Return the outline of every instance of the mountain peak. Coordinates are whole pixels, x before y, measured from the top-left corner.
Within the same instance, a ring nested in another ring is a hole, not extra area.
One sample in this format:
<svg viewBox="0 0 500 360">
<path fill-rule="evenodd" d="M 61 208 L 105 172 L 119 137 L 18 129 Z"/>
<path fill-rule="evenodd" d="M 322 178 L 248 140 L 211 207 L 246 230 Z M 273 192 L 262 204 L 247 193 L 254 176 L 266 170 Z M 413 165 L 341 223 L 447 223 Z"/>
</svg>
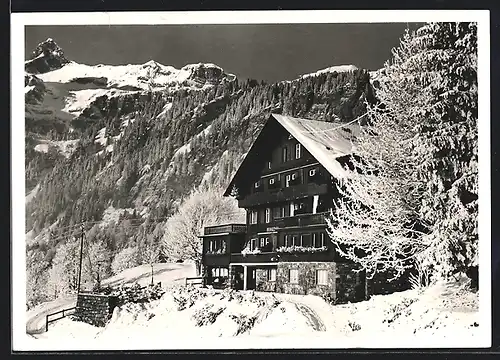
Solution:
<svg viewBox="0 0 500 360">
<path fill-rule="evenodd" d="M 33 51 L 28 61 L 25 62 L 25 70 L 30 73 L 43 73 L 61 68 L 61 67 L 70 62 L 65 56 L 63 51 L 53 39 L 49 37 L 44 41 L 38 44 L 36 48 Z"/>
</svg>

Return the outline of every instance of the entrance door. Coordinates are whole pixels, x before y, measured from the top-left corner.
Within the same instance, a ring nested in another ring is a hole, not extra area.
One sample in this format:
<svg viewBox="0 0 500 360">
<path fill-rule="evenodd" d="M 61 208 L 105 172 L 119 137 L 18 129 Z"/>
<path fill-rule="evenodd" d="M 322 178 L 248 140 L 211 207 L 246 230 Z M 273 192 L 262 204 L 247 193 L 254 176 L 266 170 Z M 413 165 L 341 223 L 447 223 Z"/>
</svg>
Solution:
<svg viewBox="0 0 500 360">
<path fill-rule="evenodd" d="M 256 268 L 254 267 L 248 267 L 247 276 L 247 290 L 255 290 L 256 286 Z"/>
</svg>

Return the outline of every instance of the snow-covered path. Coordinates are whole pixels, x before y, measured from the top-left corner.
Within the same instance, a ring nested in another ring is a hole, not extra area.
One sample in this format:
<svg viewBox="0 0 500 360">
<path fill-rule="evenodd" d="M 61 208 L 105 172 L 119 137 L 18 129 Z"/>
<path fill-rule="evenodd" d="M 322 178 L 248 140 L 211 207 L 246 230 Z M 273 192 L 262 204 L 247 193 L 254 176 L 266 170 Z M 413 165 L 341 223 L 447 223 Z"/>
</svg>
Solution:
<svg viewBox="0 0 500 360">
<path fill-rule="evenodd" d="M 73 295 L 68 297 L 57 299 L 53 301 L 42 304 L 27 312 L 26 333 L 36 338 L 36 334 L 44 333 L 45 329 L 46 315 L 68 308 L 76 306 L 76 297 L 77 296 Z"/>
<path fill-rule="evenodd" d="M 27 312 L 26 329 L 26 333 L 35 337 L 45 331 L 46 315 L 76 306 L 76 294 L 41 304 Z M 195 271 L 194 264 L 188 263 L 167 263 L 165 264 L 155 264 L 153 275 L 154 282 L 161 282 L 163 286 L 183 282 L 184 278 L 190 276 L 194 276 Z M 108 285 L 117 286 L 136 283 L 143 285 L 150 283 L 151 279 L 151 268 L 148 264 L 125 270 L 119 274 L 107 279 L 103 281 L 103 285 Z"/>
</svg>

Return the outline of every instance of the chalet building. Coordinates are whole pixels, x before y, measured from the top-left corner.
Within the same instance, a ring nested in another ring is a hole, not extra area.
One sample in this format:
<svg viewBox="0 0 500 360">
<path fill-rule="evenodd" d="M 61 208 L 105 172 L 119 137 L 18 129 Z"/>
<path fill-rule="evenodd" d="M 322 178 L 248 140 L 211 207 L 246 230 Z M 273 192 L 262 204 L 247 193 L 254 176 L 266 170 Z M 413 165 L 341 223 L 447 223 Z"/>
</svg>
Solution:
<svg viewBox="0 0 500 360">
<path fill-rule="evenodd" d="M 351 155 L 353 139 L 360 129 L 357 125 L 342 125 L 272 114 L 241 164 L 224 194 L 236 198 L 240 207 L 247 211 L 246 224 L 234 224 L 206 227 L 203 234 L 203 271 L 207 283 L 216 286 L 225 283 L 235 289 L 242 289 L 328 296 L 338 303 L 363 299 L 371 292 L 362 272 L 354 272 L 354 266 L 338 256 L 326 231 L 326 219 L 335 199 L 340 196 L 337 186 L 345 175 L 345 167 Z"/>
</svg>

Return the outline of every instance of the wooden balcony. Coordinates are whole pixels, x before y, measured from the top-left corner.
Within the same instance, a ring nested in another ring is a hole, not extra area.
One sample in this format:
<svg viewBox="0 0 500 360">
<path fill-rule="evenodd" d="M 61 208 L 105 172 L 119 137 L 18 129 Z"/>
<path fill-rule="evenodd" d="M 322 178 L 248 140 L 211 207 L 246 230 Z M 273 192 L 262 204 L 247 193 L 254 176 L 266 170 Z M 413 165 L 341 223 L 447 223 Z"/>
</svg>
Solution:
<svg viewBox="0 0 500 360">
<path fill-rule="evenodd" d="M 275 219 L 275 226 L 279 228 L 300 227 L 315 225 L 326 225 L 326 216 L 328 216 L 328 212 L 321 212 L 323 213 L 309 214 L 302 214 L 290 217 L 286 217 L 280 218 Z"/>
<path fill-rule="evenodd" d="M 297 227 L 302 227 L 316 225 L 326 225 L 326 217 L 330 213 L 326 212 L 320 212 L 322 213 L 310 214 L 301 214 L 290 217 L 276 218 L 269 223 L 265 223 L 251 224 L 248 227 L 248 234 L 252 235 L 256 234 L 260 232 L 269 232 L 278 231 L 281 229 Z"/>
<path fill-rule="evenodd" d="M 264 252 L 256 254 L 248 254 L 244 256 L 240 253 L 235 253 L 231 254 L 230 263 L 246 263 L 250 264 L 255 263 L 267 263 L 290 262 L 325 262 L 334 261 L 335 257 L 335 250 L 330 247 L 327 251 L 311 253 L 296 253 L 274 252 Z"/>
<path fill-rule="evenodd" d="M 239 207 L 246 208 L 261 205 L 289 201 L 301 198 L 310 197 L 314 195 L 320 195 L 328 193 L 328 184 L 323 184 L 309 183 L 307 184 L 302 184 L 291 186 L 286 188 L 282 188 L 271 191 L 253 193 L 248 195 L 243 198 L 238 200 L 239 204 Z"/>
<path fill-rule="evenodd" d="M 224 224 L 226 225 L 221 225 L 206 227 L 204 229 L 204 235 L 210 235 L 228 233 L 245 233 L 247 228 L 245 224 Z"/>
</svg>

